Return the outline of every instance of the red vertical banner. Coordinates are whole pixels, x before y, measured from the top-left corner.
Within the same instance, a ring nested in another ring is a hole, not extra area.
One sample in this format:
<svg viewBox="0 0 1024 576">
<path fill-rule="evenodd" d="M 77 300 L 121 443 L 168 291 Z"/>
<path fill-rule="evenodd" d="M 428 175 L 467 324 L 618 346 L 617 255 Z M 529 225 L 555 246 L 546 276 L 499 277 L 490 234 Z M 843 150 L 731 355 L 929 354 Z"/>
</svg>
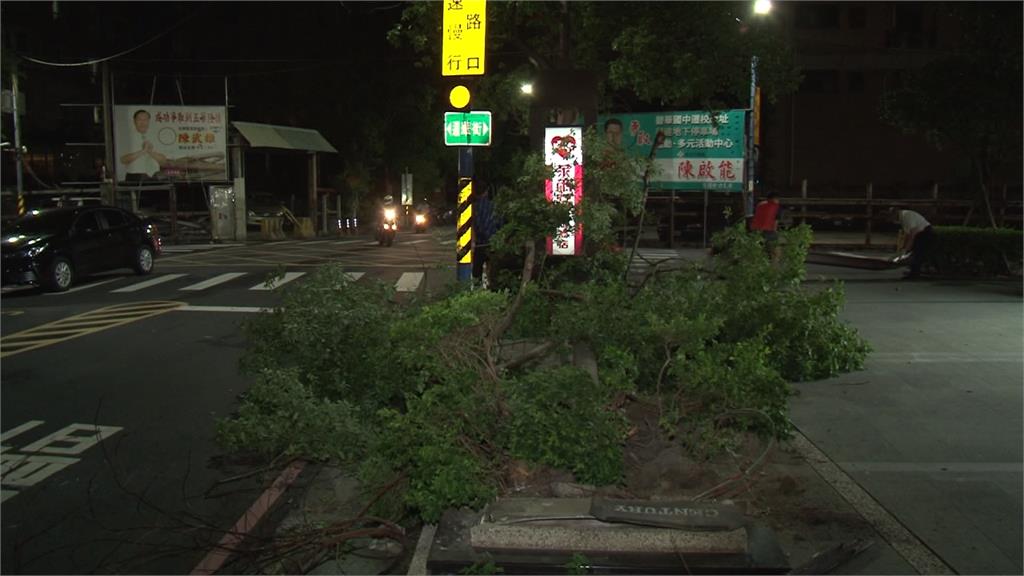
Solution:
<svg viewBox="0 0 1024 576">
<path fill-rule="evenodd" d="M 545 130 L 545 152 L 546 164 L 551 171 L 551 177 L 545 180 L 545 196 L 548 201 L 561 203 L 576 207 L 581 205 L 584 191 L 583 178 L 582 127 L 550 127 Z M 576 221 L 579 212 L 575 212 L 566 223 L 560 226 L 554 237 L 547 237 L 547 253 L 551 255 L 583 255 L 583 232 L 581 223 Z"/>
</svg>

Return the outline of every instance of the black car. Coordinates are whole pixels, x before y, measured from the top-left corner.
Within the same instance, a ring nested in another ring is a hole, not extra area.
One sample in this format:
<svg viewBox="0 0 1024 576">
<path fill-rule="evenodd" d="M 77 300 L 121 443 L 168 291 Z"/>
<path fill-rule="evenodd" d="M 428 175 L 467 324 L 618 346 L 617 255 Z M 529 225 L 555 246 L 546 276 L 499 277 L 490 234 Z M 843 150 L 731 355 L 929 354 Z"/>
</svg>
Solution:
<svg viewBox="0 0 1024 576">
<path fill-rule="evenodd" d="M 33 211 L 5 226 L 2 231 L 2 284 L 35 284 L 54 291 L 66 291 L 79 276 L 107 270 L 129 267 L 142 276 L 152 271 L 154 259 L 161 253 L 161 244 L 158 232 L 154 224 L 120 208 L 105 206 L 59 208 Z"/>
</svg>

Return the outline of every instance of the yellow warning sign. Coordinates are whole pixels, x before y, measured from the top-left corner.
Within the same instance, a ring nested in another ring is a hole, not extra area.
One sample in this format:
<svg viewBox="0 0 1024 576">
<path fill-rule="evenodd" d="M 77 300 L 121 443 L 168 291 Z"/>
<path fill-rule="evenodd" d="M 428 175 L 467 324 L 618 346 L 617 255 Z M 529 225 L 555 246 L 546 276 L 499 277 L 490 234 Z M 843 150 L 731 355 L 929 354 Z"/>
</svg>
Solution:
<svg viewBox="0 0 1024 576">
<path fill-rule="evenodd" d="M 443 0 L 442 57 L 442 76 L 484 75 L 485 68 L 486 0 Z"/>
<path fill-rule="evenodd" d="M 471 180 L 465 179 L 460 181 L 463 185 L 460 189 L 458 200 L 457 251 L 457 262 L 461 264 L 468 264 L 472 263 L 472 248 L 471 244 L 472 238 L 472 204 L 473 196 Z"/>
</svg>

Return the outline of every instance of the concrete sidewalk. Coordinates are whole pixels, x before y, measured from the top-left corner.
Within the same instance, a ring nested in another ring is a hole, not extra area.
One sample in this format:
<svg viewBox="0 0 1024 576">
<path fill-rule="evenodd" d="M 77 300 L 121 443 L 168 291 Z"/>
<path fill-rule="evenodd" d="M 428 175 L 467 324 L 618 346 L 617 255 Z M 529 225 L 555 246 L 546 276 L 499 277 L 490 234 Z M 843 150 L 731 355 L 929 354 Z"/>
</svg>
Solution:
<svg viewBox="0 0 1024 576">
<path fill-rule="evenodd" d="M 816 267 L 808 272 L 845 280 L 847 303 L 843 316 L 875 347 L 863 371 L 825 381 L 797 384 L 800 395 L 791 402 L 793 421 L 807 437 L 956 572 L 974 574 L 1021 574 L 1022 552 L 1024 429 L 1022 418 L 1024 367 L 1022 352 L 1022 302 L 1020 281 L 901 281 L 894 277 L 899 271 L 826 270 Z"/>
</svg>

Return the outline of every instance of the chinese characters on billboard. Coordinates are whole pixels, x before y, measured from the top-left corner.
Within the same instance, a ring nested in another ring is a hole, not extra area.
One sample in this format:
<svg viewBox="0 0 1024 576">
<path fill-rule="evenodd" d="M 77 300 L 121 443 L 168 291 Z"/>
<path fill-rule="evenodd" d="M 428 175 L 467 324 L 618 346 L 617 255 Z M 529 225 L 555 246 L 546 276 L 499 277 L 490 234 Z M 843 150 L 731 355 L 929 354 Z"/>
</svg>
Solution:
<svg viewBox="0 0 1024 576">
<path fill-rule="evenodd" d="M 698 111 L 600 115 L 597 122 L 609 142 L 620 147 L 633 157 L 647 158 L 659 130 L 665 135 L 665 140 L 655 153 L 650 178 L 651 186 L 658 188 L 685 190 L 712 190 L 742 192 L 744 179 L 745 133 L 745 110 L 729 110 L 715 113 Z"/>
<path fill-rule="evenodd" d="M 114 107 L 114 124 L 117 179 L 122 182 L 193 180 L 223 181 L 227 179 L 226 149 L 227 145 L 226 111 L 224 107 L 172 106 L 149 105 L 120 105 Z"/>
<path fill-rule="evenodd" d="M 545 163 L 551 170 L 551 177 L 545 181 L 545 194 L 548 201 L 564 203 L 574 206 L 579 206 L 583 198 L 583 179 L 582 127 L 559 127 L 545 129 Z M 555 236 L 547 239 L 547 253 L 553 255 L 583 255 L 583 236 L 582 225 L 571 216 L 569 221 L 559 227 Z"/>
</svg>

